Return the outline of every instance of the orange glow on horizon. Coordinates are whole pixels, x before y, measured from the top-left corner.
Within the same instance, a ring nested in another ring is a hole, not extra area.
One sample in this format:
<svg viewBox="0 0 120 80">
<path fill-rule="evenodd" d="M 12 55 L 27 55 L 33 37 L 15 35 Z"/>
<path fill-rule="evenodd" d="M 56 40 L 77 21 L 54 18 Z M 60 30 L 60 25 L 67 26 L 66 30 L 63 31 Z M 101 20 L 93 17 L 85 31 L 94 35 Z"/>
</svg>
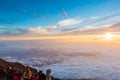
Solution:
<svg viewBox="0 0 120 80">
<path fill-rule="evenodd" d="M 53 41 L 66 42 L 74 42 L 72 43 L 77 42 L 108 42 L 108 41 L 113 43 L 113 42 L 117 43 L 115 42 L 119 42 L 120 38 L 120 35 L 114 35 L 114 38 L 113 37 L 113 35 L 109 33 L 104 34 L 106 35 L 69 35 L 55 36 L 47 36 L 33 37 L 0 37 L 0 41 L 4 41 L 15 40 L 48 40 L 49 42 L 49 40 Z M 114 39 L 110 40 L 112 38 Z"/>
</svg>

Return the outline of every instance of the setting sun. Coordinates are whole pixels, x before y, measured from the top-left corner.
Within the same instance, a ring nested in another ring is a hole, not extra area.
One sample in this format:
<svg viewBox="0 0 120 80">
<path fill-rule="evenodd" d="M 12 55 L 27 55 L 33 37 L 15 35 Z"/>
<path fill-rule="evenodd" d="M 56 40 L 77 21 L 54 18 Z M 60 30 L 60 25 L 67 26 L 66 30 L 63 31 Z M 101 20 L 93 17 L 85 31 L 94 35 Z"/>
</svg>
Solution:
<svg viewBox="0 0 120 80">
<path fill-rule="evenodd" d="M 110 40 L 113 39 L 113 35 L 110 33 L 106 33 L 104 36 L 104 37 L 106 40 Z"/>
</svg>

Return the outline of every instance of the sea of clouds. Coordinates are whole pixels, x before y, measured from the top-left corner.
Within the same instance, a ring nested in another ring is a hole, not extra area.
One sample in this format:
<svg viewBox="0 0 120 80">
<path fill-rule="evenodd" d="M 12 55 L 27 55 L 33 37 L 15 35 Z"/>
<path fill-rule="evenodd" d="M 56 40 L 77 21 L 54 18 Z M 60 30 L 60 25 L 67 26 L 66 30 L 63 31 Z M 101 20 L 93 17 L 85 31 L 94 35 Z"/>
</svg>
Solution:
<svg viewBox="0 0 120 80">
<path fill-rule="evenodd" d="M 38 70 L 42 70 L 45 72 L 46 69 L 50 69 L 52 70 L 52 74 L 54 77 L 63 78 L 71 78 L 75 79 L 86 78 L 95 78 L 105 80 L 120 80 L 120 57 L 119 59 L 120 53 L 120 47 L 116 46 L 103 44 L 95 43 L 64 43 L 52 41 L 45 40 L 42 40 L 38 41 L 0 41 L 0 57 L 8 61 L 15 62 L 19 62 L 25 65 L 29 65 L 36 68 Z"/>
</svg>

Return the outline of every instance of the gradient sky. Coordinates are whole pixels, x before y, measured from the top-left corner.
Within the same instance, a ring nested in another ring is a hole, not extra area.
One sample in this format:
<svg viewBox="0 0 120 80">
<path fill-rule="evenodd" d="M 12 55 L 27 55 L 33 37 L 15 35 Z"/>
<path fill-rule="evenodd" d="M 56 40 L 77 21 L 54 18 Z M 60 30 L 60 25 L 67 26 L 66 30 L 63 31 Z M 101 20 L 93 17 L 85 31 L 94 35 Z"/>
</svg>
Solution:
<svg viewBox="0 0 120 80">
<path fill-rule="evenodd" d="M 52 35 L 61 34 L 59 35 L 68 34 L 96 34 L 96 33 L 100 34 L 105 31 L 107 32 L 108 31 L 118 34 L 120 30 L 119 26 L 120 20 L 120 0 L 0 0 L 0 36 L 37 36 Z"/>
</svg>

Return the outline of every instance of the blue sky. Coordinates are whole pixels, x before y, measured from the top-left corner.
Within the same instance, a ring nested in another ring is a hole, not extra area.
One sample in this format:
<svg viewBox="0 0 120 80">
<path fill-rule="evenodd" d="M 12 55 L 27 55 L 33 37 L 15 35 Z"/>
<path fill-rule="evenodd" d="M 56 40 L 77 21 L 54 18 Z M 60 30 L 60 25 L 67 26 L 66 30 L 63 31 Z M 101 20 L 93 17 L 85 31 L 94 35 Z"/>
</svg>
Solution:
<svg viewBox="0 0 120 80">
<path fill-rule="evenodd" d="M 36 32 L 40 34 L 45 32 L 46 33 L 55 33 L 62 32 L 66 30 L 70 30 L 75 28 L 77 30 L 86 28 L 87 25 L 87 29 L 89 28 L 88 26 L 98 26 L 109 25 L 110 23 L 119 22 L 120 10 L 120 0 L 0 0 L 0 36 L 7 35 L 13 35 L 25 33 L 29 33 L 33 34 Z M 113 16 L 112 18 L 103 20 L 104 21 L 98 19 L 103 19 L 106 17 L 110 17 Z M 96 22 L 97 20 L 97 24 Z"/>
</svg>

